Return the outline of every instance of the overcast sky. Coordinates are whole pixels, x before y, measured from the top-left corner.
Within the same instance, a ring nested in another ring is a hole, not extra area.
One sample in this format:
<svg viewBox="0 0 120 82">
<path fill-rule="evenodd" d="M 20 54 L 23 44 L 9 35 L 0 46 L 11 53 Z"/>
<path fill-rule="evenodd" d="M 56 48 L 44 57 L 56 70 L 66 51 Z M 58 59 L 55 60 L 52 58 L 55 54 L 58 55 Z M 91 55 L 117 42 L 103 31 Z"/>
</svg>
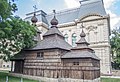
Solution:
<svg viewBox="0 0 120 82">
<path fill-rule="evenodd" d="M 15 14 L 21 17 L 21 18 L 25 18 L 25 14 L 29 13 L 33 11 L 34 11 L 33 6 L 35 5 L 37 6 L 37 10 L 42 10 L 46 12 L 47 13 L 51 13 L 53 9 L 54 11 L 54 8 L 57 12 L 58 11 L 70 8 L 78 7 L 80 6 L 79 1 L 80 0 L 16 0 L 15 3 L 17 4 L 18 8 L 18 10 Z M 113 26 L 114 28 L 119 21 L 120 23 L 120 0 L 102 0 L 104 1 L 104 5 L 107 13 L 110 14 L 111 20 L 111 27 L 113 30 Z"/>
</svg>

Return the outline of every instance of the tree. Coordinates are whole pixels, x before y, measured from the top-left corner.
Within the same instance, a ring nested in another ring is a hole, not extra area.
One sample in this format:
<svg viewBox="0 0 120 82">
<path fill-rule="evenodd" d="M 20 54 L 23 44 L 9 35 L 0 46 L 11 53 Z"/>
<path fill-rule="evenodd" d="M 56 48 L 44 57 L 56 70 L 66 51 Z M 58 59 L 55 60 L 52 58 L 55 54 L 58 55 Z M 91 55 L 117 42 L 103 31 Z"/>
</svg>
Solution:
<svg viewBox="0 0 120 82">
<path fill-rule="evenodd" d="M 112 33 L 112 37 L 110 41 L 111 47 L 112 56 L 114 64 L 113 68 L 114 67 L 116 69 L 120 69 L 120 34 L 117 30 L 113 30 Z"/>
<path fill-rule="evenodd" d="M 20 51 L 21 49 L 25 48 L 29 48 L 35 44 L 35 41 L 33 41 L 33 37 L 36 35 L 36 31 L 34 26 L 30 25 L 30 23 L 22 20 L 22 19 L 12 17 L 10 20 L 6 20 L 5 22 L 1 22 L 0 25 L 0 36 L 1 34 L 0 39 L 0 53 L 4 55 L 0 56 L 5 60 L 9 60 L 9 58 L 15 54 L 15 53 Z"/>
<path fill-rule="evenodd" d="M 0 0 L 0 19 L 3 21 L 10 17 L 13 13 L 14 12 L 17 10 L 18 10 L 16 4 L 15 3 L 11 3 L 10 0 L 8 3 L 8 0 Z"/>
<path fill-rule="evenodd" d="M 0 58 L 1 58 L 6 61 L 8 61 L 10 58 L 12 56 L 20 51 L 22 50 L 20 49 L 28 48 L 32 47 L 36 43 L 33 39 L 33 38 L 36 34 L 36 30 L 35 26 L 31 25 L 30 24 L 30 23 L 23 20 L 18 17 L 13 17 L 12 14 L 16 9 L 17 11 L 17 9 L 15 4 L 10 4 L 12 3 L 7 2 L 7 0 L 0 0 L 0 16 L 2 20 L 1 19 L 0 26 Z"/>
</svg>

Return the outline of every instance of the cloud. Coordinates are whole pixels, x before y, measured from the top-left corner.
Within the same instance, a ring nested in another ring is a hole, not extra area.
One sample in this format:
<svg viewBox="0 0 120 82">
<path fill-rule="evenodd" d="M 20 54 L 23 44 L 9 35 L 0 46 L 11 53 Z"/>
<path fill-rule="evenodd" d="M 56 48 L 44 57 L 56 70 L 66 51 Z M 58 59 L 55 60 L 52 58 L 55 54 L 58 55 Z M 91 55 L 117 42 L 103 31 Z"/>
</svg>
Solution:
<svg viewBox="0 0 120 82">
<path fill-rule="evenodd" d="M 80 4 L 78 0 L 64 0 L 68 8 L 72 8 L 80 6 Z"/>
<path fill-rule="evenodd" d="M 106 9 L 107 9 L 114 5 L 117 1 L 118 0 L 102 0 L 104 1 L 104 5 Z"/>
<path fill-rule="evenodd" d="M 38 6 L 40 4 L 41 0 L 31 0 L 34 1 Z"/>
<path fill-rule="evenodd" d="M 107 11 L 110 15 L 110 17 L 111 21 L 110 19 L 111 29 L 114 29 L 116 24 L 120 21 L 120 17 L 115 14 L 110 11 L 112 10 L 107 10 Z"/>
<path fill-rule="evenodd" d="M 117 13 L 116 15 L 113 11 L 112 13 L 111 7 L 116 6 L 113 4 L 117 3 L 118 0 L 104 0 L 104 4 L 106 11 L 110 16 L 110 21 L 111 29 L 114 29 L 116 25 L 120 20 L 120 17 L 118 15 L 117 17 Z"/>
<path fill-rule="evenodd" d="M 81 0 L 64 0 L 68 8 L 78 7 L 80 5 L 79 1 Z M 118 0 L 103 0 L 105 8 L 107 9 L 114 5 Z"/>
<path fill-rule="evenodd" d="M 31 0 L 33 1 L 40 2 L 42 0 Z"/>
<path fill-rule="evenodd" d="M 114 26 L 120 21 L 120 17 L 118 17 L 115 13 L 111 11 L 111 7 L 115 6 L 113 5 L 119 0 L 103 0 L 106 11 L 110 16 L 110 18 L 111 24 L 110 22 L 112 30 Z M 70 8 L 79 7 L 80 5 L 79 0 L 64 0 L 68 8 Z"/>
</svg>

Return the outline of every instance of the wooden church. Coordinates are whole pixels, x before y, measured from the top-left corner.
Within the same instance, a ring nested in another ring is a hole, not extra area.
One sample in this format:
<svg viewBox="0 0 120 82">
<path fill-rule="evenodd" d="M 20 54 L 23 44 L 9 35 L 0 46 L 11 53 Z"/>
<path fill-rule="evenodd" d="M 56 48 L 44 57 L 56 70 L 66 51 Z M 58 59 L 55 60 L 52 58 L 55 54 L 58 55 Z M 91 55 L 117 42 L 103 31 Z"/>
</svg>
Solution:
<svg viewBox="0 0 120 82">
<path fill-rule="evenodd" d="M 51 26 L 47 32 L 43 35 L 43 40 L 37 39 L 39 40 L 36 46 L 32 48 L 23 50 L 12 58 L 11 57 L 12 65 L 12 69 L 11 67 L 13 73 L 18 73 L 28 75 L 43 77 L 54 78 L 65 78 L 80 79 L 84 79 L 91 80 L 96 79 L 100 77 L 100 60 L 95 54 L 94 50 L 88 47 L 89 43 L 86 42 L 85 37 L 86 35 L 82 29 L 80 36 L 81 37 L 79 41 L 76 44 L 78 45 L 75 47 L 73 47 L 67 43 L 64 39 L 64 37 L 57 27 L 58 21 L 56 18 L 55 13 L 54 16 L 52 20 L 51 21 Z M 38 22 L 37 21 L 37 19 L 34 13 L 34 15 L 31 20 L 34 23 Z M 13 71 L 13 62 L 15 62 L 14 69 Z M 82 24 L 82 28 L 84 27 Z M 38 34 L 40 33 L 39 31 Z M 39 38 L 38 36 L 37 38 Z"/>
</svg>

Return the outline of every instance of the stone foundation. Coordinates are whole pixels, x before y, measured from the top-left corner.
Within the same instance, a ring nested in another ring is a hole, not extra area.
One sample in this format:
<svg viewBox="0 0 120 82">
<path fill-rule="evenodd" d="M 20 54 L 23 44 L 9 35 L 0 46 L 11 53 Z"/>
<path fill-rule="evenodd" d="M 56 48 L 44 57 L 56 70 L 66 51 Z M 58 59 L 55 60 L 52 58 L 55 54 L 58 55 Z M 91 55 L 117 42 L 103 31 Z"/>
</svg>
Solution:
<svg viewBox="0 0 120 82">
<path fill-rule="evenodd" d="M 26 75 L 14 73 L 10 73 L 9 75 L 17 77 L 20 77 L 34 80 L 39 80 L 39 82 L 43 81 L 48 82 L 100 82 L 100 78 L 99 78 L 92 80 L 87 80 L 79 79 L 65 78 L 49 78 L 45 77 L 33 76 Z"/>
</svg>

